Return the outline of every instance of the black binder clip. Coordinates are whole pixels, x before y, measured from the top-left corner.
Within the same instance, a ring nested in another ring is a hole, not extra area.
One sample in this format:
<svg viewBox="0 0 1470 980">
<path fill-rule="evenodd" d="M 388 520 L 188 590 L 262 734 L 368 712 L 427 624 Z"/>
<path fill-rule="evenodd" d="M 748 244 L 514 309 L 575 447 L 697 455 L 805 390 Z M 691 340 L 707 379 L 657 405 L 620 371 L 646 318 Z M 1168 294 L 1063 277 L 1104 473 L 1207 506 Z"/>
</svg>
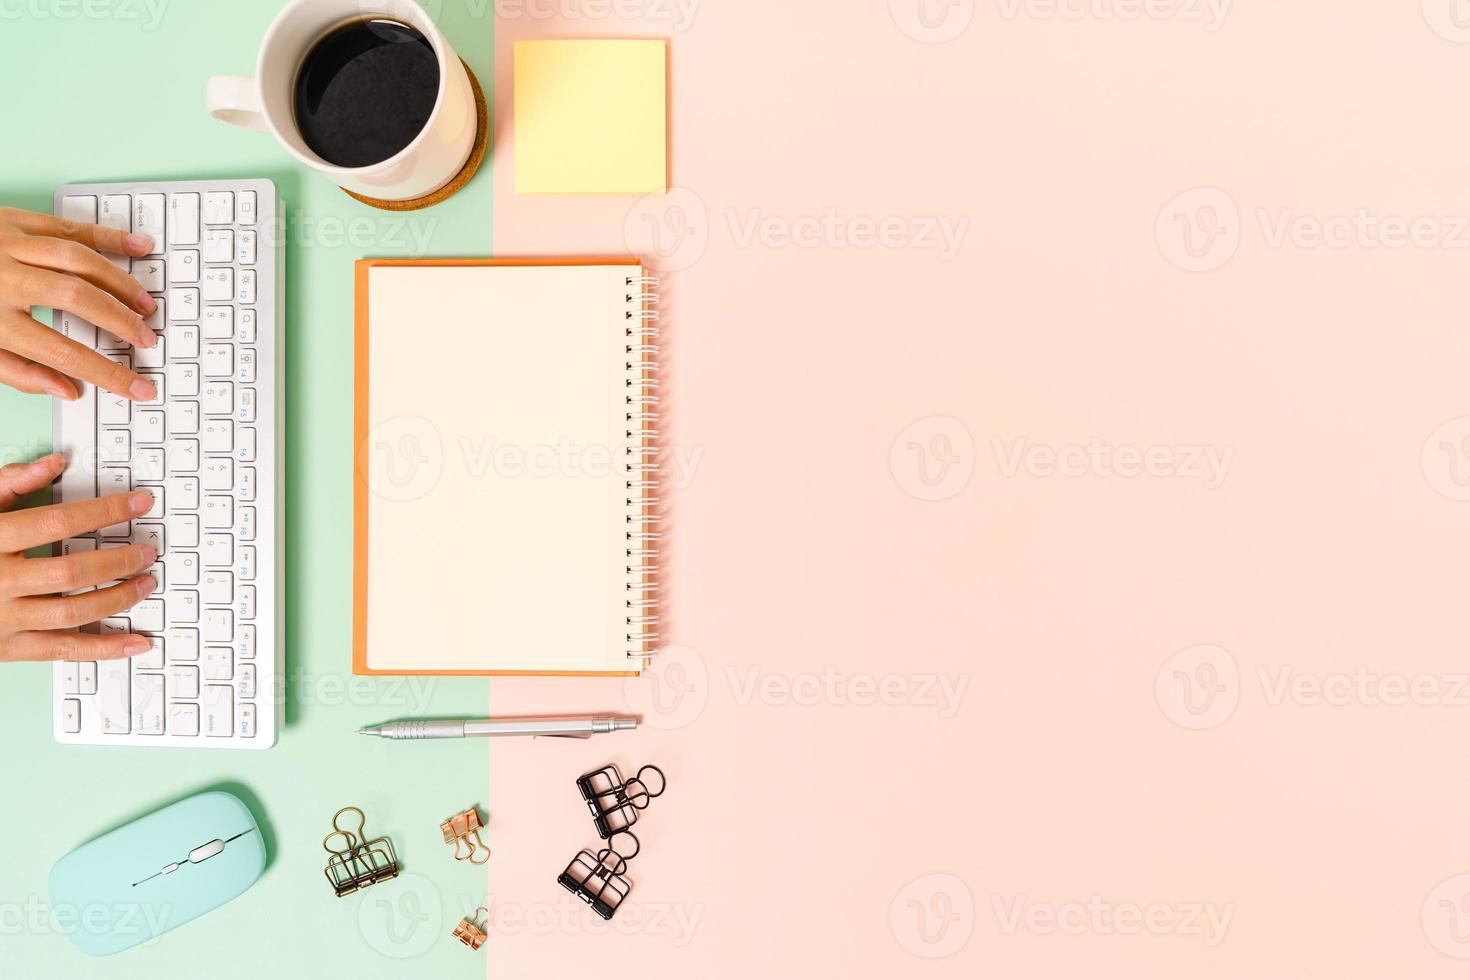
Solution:
<svg viewBox="0 0 1470 980">
<path fill-rule="evenodd" d="M 368 841 L 365 834 L 365 816 L 359 808 L 349 806 L 338 811 L 333 818 L 333 830 L 323 840 L 324 849 L 331 855 L 325 869 L 325 874 L 337 897 L 344 897 L 361 889 L 396 877 L 400 872 L 392 845 L 387 836 Z M 359 825 L 355 832 L 340 826 L 338 821 L 345 813 L 356 813 Z M 340 848 L 333 848 L 334 837 L 342 844 Z"/>
<path fill-rule="evenodd" d="M 560 884 L 590 906 L 602 919 L 611 920 L 632 888 L 625 875 L 629 860 L 638 854 L 640 845 L 636 836 L 627 831 L 619 831 L 607 845 L 596 852 L 581 850 L 557 879 Z M 631 843 L 620 844 L 624 851 L 631 846 L 631 853 L 623 853 L 613 845 L 617 837 L 626 837 Z"/>
<path fill-rule="evenodd" d="M 638 820 L 639 812 L 647 808 L 651 800 L 663 794 L 666 788 L 666 779 L 661 769 L 652 765 L 646 765 L 639 769 L 634 777 L 625 781 L 616 765 L 611 764 L 577 778 L 577 785 L 593 817 L 599 836 L 605 840 L 632 827 Z M 657 790 L 650 788 L 646 774 L 656 775 Z"/>
</svg>

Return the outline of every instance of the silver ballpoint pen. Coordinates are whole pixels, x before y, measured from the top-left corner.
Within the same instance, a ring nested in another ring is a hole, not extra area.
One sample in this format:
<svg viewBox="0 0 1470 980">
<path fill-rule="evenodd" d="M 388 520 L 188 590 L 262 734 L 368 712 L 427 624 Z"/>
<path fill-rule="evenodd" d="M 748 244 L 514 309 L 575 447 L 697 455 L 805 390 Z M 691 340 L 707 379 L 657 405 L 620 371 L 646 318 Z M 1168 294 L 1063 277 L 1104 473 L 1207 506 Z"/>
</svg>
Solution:
<svg viewBox="0 0 1470 980">
<path fill-rule="evenodd" d="M 636 729 L 637 719 L 606 717 L 608 718 L 564 720 L 548 719 L 398 721 L 359 730 L 358 734 L 395 739 L 432 739 L 478 737 L 533 736 L 584 738 L 597 734 Z"/>
</svg>

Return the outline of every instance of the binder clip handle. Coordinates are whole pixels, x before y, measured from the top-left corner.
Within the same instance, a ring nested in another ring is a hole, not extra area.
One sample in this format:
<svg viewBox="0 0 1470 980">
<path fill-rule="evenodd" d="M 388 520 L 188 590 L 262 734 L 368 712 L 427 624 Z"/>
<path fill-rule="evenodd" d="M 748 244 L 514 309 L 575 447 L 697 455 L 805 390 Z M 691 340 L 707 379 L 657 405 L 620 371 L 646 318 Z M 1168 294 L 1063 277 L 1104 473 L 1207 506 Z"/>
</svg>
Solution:
<svg viewBox="0 0 1470 980">
<path fill-rule="evenodd" d="M 453 938 L 457 939 L 464 945 L 472 950 L 478 950 L 487 939 L 487 929 L 479 924 L 479 913 L 483 912 L 488 926 L 488 908 L 481 906 L 465 917 L 455 927 L 452 933 Z"/>
<path fill-rule="evenodd" d="M 645 765 L 638 770 L 635 775 L 624 783 L 622 789 L 625 798 L 635 809 L 644 810 L 653 799 L 663 795 L 667 785 L 665 775 L 661 769 L 653 765 Z M 656 791 L 650 787 L 649 779 L 644 773 L 649 773 L 655 776 Z"/>
</svg>

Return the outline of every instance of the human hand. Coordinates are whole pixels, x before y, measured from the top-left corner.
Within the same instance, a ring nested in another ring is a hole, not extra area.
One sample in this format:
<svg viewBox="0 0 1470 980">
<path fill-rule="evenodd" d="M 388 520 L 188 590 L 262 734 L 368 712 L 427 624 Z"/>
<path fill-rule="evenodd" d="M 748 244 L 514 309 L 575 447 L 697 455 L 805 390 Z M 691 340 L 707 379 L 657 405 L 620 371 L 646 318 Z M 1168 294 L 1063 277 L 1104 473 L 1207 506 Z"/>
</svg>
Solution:
<svg viewBox="0 0 1470 980">
<path fill-rule="evenodd" d="M 151 238 L 110 228 L 0 206 L 0 381 L 27 393 L 47 393 L 70 401 L 80 396 L 72 377 L 140 402 L 155 398 L 153 385 L 107 357 L 37 322 L 31 315 L 31 307 L 47 306 L 74 314 L 135 347 L 154 348 L 159 339 L 140 317 L 155 313 L 158 304 L 134 278 L 100 254 L 98 250 L 128 256 L 145 256 L 154 248 Z"/>
<path fill-rule="evenodd" d="M 137 492 L 7 513 L 22 495 L 41 489 L 55 480 L 66 467 L 64 455 L 54 454 L 37 461 L 0 467 L 0 663 L 22 660 L 99 660 L 123 658 L 149 650 L 149 638 L 132 633 L 104 636 L 64 631 L 124 612 L 156 590 L 155 578 L 142 573 L 156 561 L 155 548 L 135 544 L 60 557 L 26 558 L 23 551 L 126 521 L 147 513 L 153 504 L 150 493 Z M 76 595 L 58 595 L 117 580 L 121 583 Z"/>
</svg>

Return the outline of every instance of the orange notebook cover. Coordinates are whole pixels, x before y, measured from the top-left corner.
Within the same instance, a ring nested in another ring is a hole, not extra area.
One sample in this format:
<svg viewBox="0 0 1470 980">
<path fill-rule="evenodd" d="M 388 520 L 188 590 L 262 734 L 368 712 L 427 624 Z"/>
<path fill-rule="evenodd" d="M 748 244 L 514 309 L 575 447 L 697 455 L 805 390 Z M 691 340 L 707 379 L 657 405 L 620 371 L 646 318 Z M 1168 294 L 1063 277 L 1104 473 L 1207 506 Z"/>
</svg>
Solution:
<svg viewBox="0 0 1470 980">
<path fill-rule="evenodd" d="M 360 260 L 355 281 L 354 550 L 353 671 L 358 674 L 458 674 L 625 675 L 640 672 L 656 645 L 657 603 L 657 284 L 634 259 L 520 259 Z"/>
</svg>

